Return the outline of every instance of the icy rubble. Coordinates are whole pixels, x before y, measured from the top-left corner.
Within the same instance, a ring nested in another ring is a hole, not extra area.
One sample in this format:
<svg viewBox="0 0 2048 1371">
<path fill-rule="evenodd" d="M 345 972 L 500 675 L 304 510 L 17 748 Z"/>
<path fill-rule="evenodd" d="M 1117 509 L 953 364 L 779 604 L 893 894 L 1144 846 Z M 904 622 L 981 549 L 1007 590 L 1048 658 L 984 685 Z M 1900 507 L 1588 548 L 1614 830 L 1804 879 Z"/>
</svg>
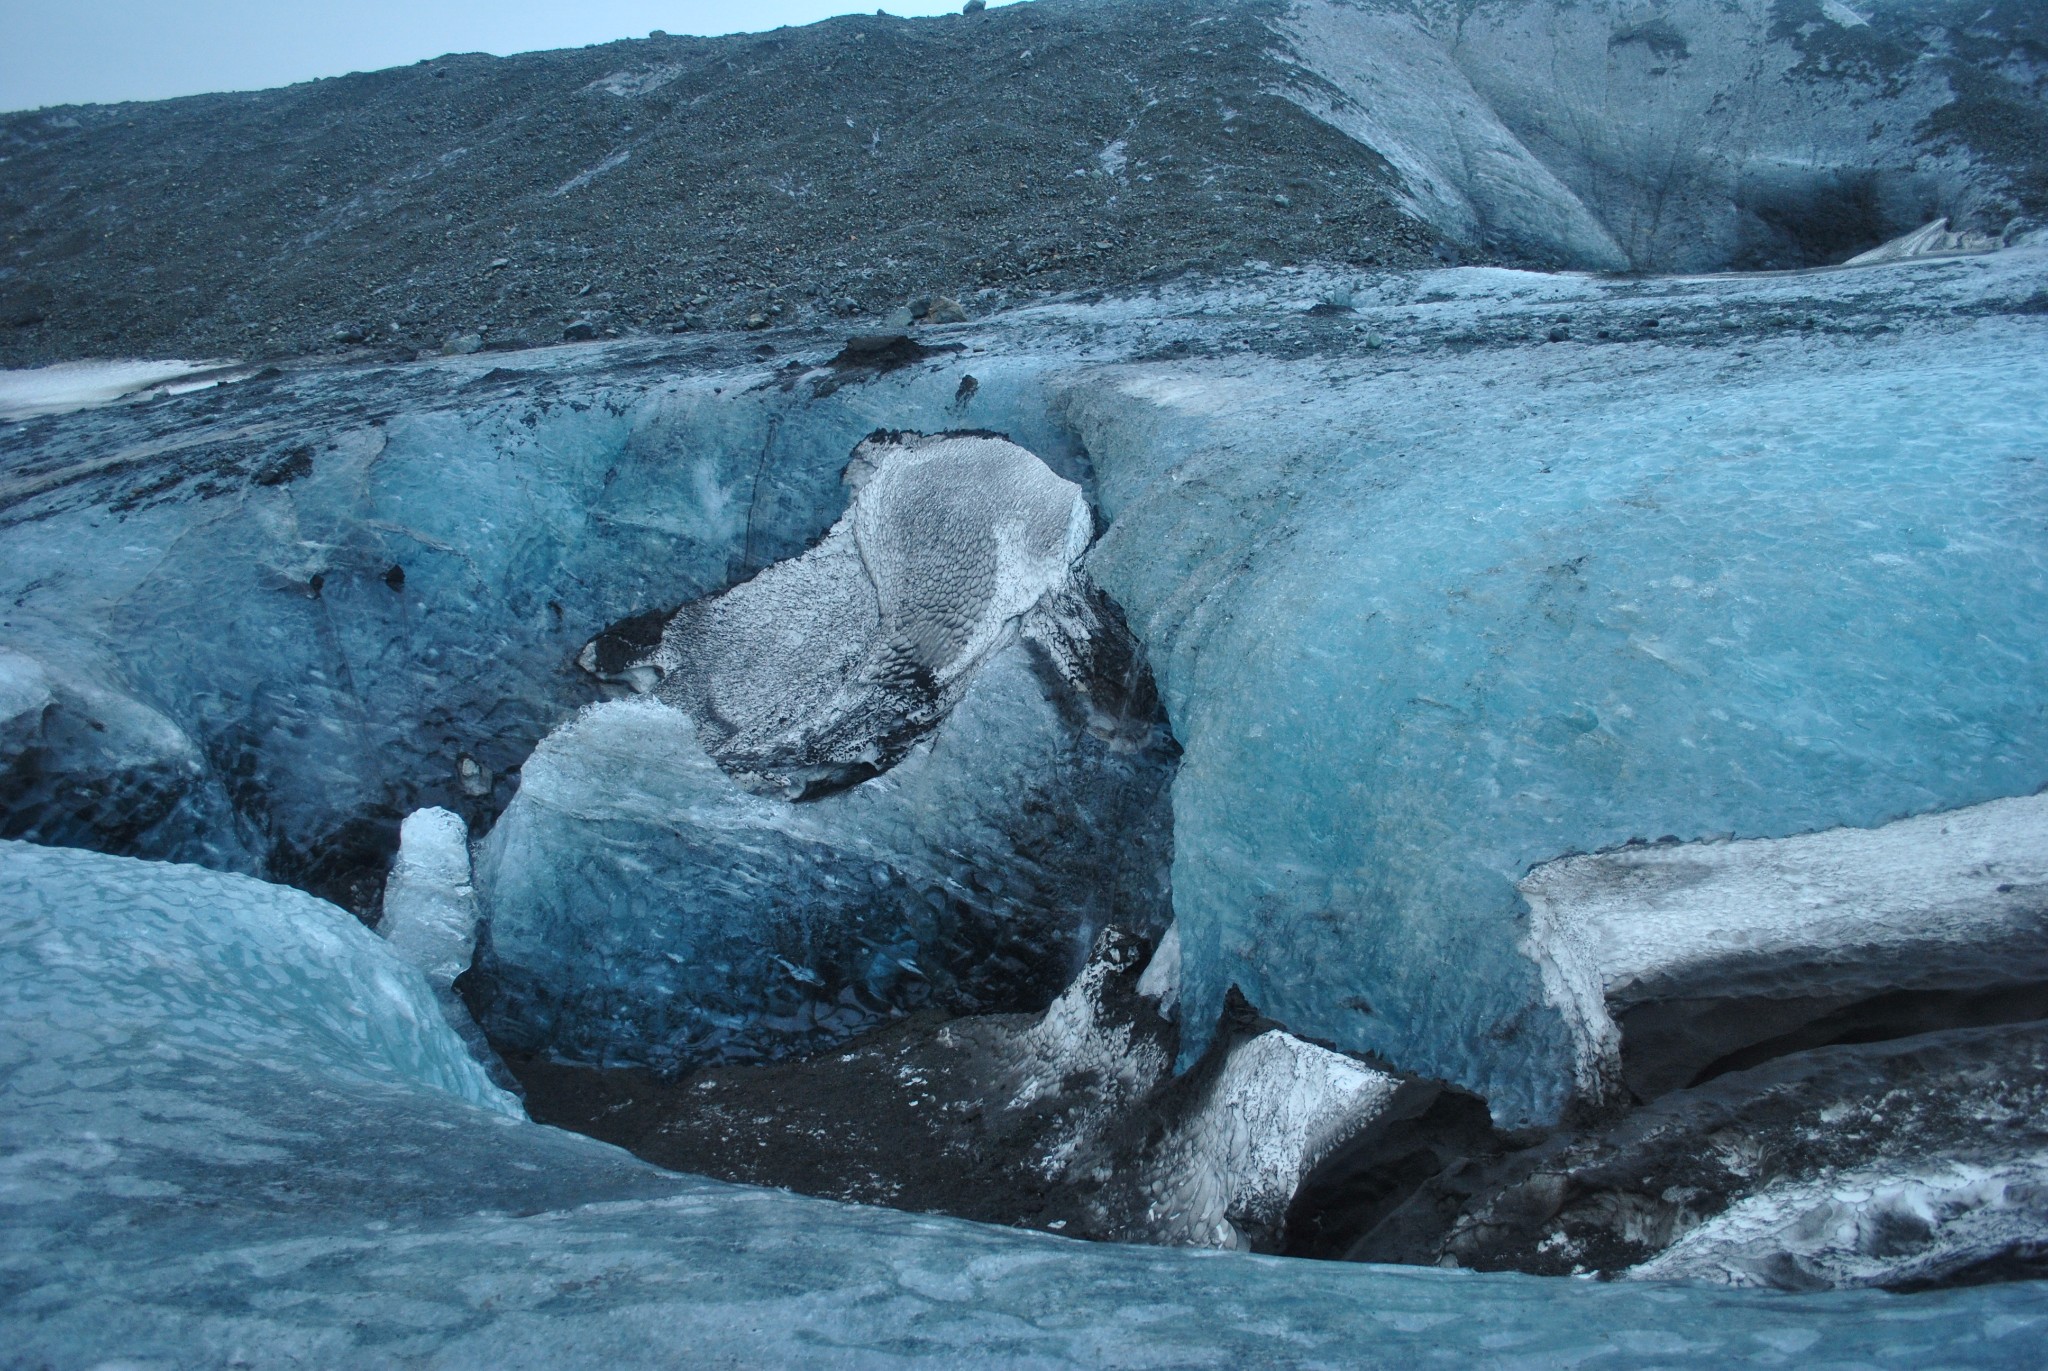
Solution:
<svg viewBox="0 0 2048 1371">
<path fill-rule="evenodd" d="M 1573 1031 L 1578 1088 L 1589 1099 L 1605 1098 L 1620 1089 L 1622 1038 L 1612 1015 L 1634 1004 L 1675 999 L 1836 997 L 1845 1000 L 1896 989 L 1973 988 L 2048 981 L 2048 795 L 2032 795 L 1903 820 L 1874 829 L 1841 829 L 1780 839 L 1638 846 L 1544 864 L 1517 884 L 1530 909 L 1528 950 L 1542 968 L 1546 996 Z M 1756 1037 L 1773 1036 L 1766 1019 Z"/>
<path fill-rule="evenodd" d="M 444 809 L 428 808 L 409 815 L 402 824 L 399 849 L 385 887 L 379 932 L 404 959 L 418 967 L 436 989 L 447 989 L 472 965 L 478 918 L 471 881 L 471 863 L 467 829 L 460 817 Z"/>
<path fill-rule="evenodd" d="M 61 1367 L 127 1364 L 371 1367 L 416 1360 L 452 1367 L 673 1365 L 680 1349 L 699 1362 L 952 1366 L 995 1359 L 1028 1366 L 1315 1365 L 1373 1357 L 1519 1358 L 1594 1366 L 1717 1366 L 1800 1353 L 1814 1366 L 2023 1366 L 2048 1328 L 2048 1298 L 2036 1284 L 1975 1288 L 1902 1301 L 1880 1295 L 1772 1296 L 1701 1288 L 1580 1284 L 1098 1245 L 707 1182 L 654 1169 L 598 1142 L 521 1121 L 490 1093 L 434 1012 L 420 976 L 337 908 L 244 878 L 10 843 L 0 849 L 0 1319 L 12 1358 Z"/>
</svg>

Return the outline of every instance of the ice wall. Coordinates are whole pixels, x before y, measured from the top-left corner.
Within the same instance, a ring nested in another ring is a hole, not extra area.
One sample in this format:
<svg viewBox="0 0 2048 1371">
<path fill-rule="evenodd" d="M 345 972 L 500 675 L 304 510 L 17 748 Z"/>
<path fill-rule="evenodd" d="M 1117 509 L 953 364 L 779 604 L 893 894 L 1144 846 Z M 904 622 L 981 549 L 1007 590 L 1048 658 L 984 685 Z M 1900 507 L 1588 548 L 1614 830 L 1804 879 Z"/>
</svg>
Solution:
<svg viewBox="0 0 2048 1371">
<path fill-rule="evenodd" d="M 1256 362 L 1132 366 L 1071 391 L 1071 413 L 1095 460 L 1109 529 L 1089 561 L 1147 644 L 1186 755 L 1176 785 L 1175 905 L 1184 954 L 1183 1016 L 1197 1047 L 1231 983 L 1293 1031 L 1470 1086 L 1507 1122 L 1555 1117 L 1571 1075 L 1568 1037 L 1517 947 L 1527 926 L 1514 883 L 1536 862 L 1640 839 L 1784 836 L 2029 794 L 2048 782 L 2046 480 L 2037 452 L 2048 368 L 2032 316 L 1952 314 L 1938 325 L 1714 344 L 1787 299 L 1883 299 L 2030 272 L 2017 263 L 1877 279 L 1860 270 L 1830 283 L 1672 282 L 1628 292 L 1590 317 L 1571 283 L 1469 271 L 1452 288 L 1366 311 L 1378 327 L 1422 330 L 1433 316 L 1471 347 L 1529 327 L 1531 343 L 1282 367 Z M 1585 344 L 1544 345 L 1539 329 L 1563 317 Z M 1520 295 L 1521 320 L 1479 300 Z"/>
<path fill-rule="evenodd" d="M 312 369 L 149 405 L 37 421 L 10 434 L 11 464 L 0 480 L 0 641 L 60 685 L 57 711 L 0 738 L 0 786 L 25 796 L 4 832 L 114 851 L 258 870 L 371 913 L 404 813 L 439 804 L 484 827 L 515 791 L 517 771 L 538 739 L 596 693 L 572 660 L 591 634 L 621 616 L 705 596 L 805 547 L 842 512 L 841 473 L 855 444 L 884 422 L 1005 427 L 1071 477 L 1087 473 L 1012 364 L 985 364 L 971 411 L 955 403 L 965 364 L 947 356 L 884 385 L 785 386 L 775 366 L 742 354 L 724 367 L 646 366 L 616 349 L 570 350 L 390 367 Z M 109 739 L 135 735 L 138 719 L 175 757 L 177 786 L 166 793 L 159 762 L 108 763 Z M 114 794 L 95 811 L 64 808 L 65 777 Z"/>
</svg>

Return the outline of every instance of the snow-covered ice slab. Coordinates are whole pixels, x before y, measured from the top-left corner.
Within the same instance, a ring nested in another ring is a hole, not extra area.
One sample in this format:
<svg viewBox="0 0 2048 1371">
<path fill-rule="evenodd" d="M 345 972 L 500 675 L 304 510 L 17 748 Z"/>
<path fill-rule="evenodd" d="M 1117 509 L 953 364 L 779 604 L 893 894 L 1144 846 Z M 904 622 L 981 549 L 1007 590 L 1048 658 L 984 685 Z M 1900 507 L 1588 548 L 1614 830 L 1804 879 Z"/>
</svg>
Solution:
<svg viewBox="0 0 2048 1371">
<path fill-rule="evenodd" d="M 1694 1366 L 2029 1367 L 2048 1333 L 2048 1291 L 2036 1284 L 1983 1287 L 1907 1299 L 1867 1294 L 1783 1297 L 1709 1287 L 1602 1285 L 1096 1245 L 714 1183 L 662 1172 L 592 1140 L 521 1121 L 495 1107 L 414 971 L 347 917 L 291 891 L 183 868 L 8 844 L 0 848 L 0 1338 L 10 1362 L 71 1370 L 103 1365 L 543 1368 L 735 1365 L 1100 1367 L 1376 1365 L 1442 1358 L 1461 1365 Z"/>
<path fill-rule="evenodd" d="M 1894 989 L 1969 988 L 2048 980 L 2048 795 L 2034 795 L 1905 820 L 1874 829 L 1840 829 L 1776 840 L 1637 846 L 1545 864 L 1518 884 L 1531 909 L 1529 951 L 1542 968 L 1547 995 L 1578 1037 L 1578 1086 L 1591 1097 L 1609 1093 L 1619 1080 L 1621 1037 L 1612 1015 L 1629 1005 L 1670 998 L 1853 996 Z"/>
<path fill-rule="evenodd" d="M 107 360 L 67 362 L 35 369 L 0 371 L 0 421 L 16 421 L 46 415 L 63 414 L 107 404 L 144 393 L 181 394 L 244 378 L 248 373 L 231 364 L 217 361 L 182 361 Z"/>
</svg>

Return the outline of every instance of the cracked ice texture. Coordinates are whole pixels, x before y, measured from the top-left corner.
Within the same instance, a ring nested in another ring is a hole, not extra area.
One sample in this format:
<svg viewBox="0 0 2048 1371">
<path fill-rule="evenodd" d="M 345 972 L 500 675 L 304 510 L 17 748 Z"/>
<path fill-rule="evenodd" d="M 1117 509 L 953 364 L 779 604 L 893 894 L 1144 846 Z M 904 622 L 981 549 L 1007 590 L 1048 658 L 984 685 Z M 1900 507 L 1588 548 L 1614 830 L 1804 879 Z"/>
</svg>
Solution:
<svg viewBox="0 0 2048 1371">
<path fill-rule="evenodd" d="M 1599 347 L 1527 348 L 1388 366 L 1332 362 L 1312 382 L 1266 366 L 1135 367 L 1075 388 L 1068 405 L 1095 461 L 1109 529 L 1088 560 L 1147 646 L 1185 756 L 1175 785 L 1175 907 L 1184 954 L 1184 1055 L 1197 1051 L 1231 984 L 1294 1031 L 1476 1089 L 1506 1123 L 1555 1118 L 1572 1080 L 1572 1040 L 1519 950 L 1527 919 L 1513 885 L 1537 862 L 1641 839 L 1785 836 L 2029 794 L 2048 782 L 2048 481 L 2038 439 L 2048 421 L 2048 355 L 2037 323 L 2017 318 L 1769 349 L 1770 365 L 1698 347 L 1637 348 L 1628 367 L 1609 366 Z M 1643 312 L 1694 309 L 1689 292 L 1760 302 L 1795 285 L 1664 285 L 1643 297 Z M 1507 277 L 1460 273 L 1467 301 Z M 1910 291 L 1924 278 L 1869 278 L 1860 289 Z"/>
<path fill-rule="evenodd" d="M 2048 1287 L 2023 1283 L 1915 1297 L 1754 1295 L 1725 1289 L 1590 1284 L 1098 1245 L 719 1184 L 656 1170 L 613 1148 L 474 1104 L 477 1080 L 413 970 L 343 914 L 289 890 L 178 867 L 5 843 L 0 857 L 0 1325 L 10 1359 L 67 1370 L 113 1364 L 380 1367 L 411 1361 L 455 1368 L 735 1365 L 1138 1367 L 1209 1365 L 1292 1367 L 1430 1358 L 1623 1368 L 1798 1359 L 1812 1367 L 2030 1366 L 2048 1323 Z"/>
</svg>

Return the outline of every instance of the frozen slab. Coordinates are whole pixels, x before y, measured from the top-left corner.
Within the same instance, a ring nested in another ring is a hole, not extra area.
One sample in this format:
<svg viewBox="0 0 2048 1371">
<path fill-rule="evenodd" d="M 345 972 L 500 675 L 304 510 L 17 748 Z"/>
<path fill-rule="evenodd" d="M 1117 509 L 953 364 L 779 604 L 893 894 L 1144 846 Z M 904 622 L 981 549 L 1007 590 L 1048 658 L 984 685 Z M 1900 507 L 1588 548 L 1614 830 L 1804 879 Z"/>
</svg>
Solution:
<svg viewBox="0 0 2048 1371">
<path fill-rule="evenodd" d="M 1770 997 L 1858 997 L 1893 989 L 1970 988 L 2048 980 L 2048 795 L 2033 795 L 1914 818 L 1872 829 L 1845 828 L 1775 840 L 1650 845 L 1561 860 L 1538 867 L 1517 885 L 1530 909 L 1529 953 L 1542 969 L 1546 997 L 1575 1032 L 1578 1087 L 1591 1099 L 1614 1095 L 1620 1084 L 1622 1036 L 1612 1016 L 1632 1005 L 1663 999 Z"/>
<path fill-rule="evenodd" d="M 1966 324 L 1878 335 L 1846 321 L 1867 307 L 1902 321 L 1925 292 L 2009 279 L 2025 300 L 2039 285 L 2040 258 L 2011 253 L 1794 278 L 1661 281 L 1618 291 L 1559 278 L 1466 271 L 1356 296 L 1351 324 L 1391 339 L 1379 355 L 1334 355 L 1300 366 L 1254 359 L 1132 364 L 1076 380 L 1065 403 L 1092 456 L 1109 527 L 1087 560 L 1145 643 L 1184 754 L 1175 785 L 1174 907 L 1182 946 L 1183 1054 L 1191 1060 L 1232 985 L 1289 1031 L 1484 1095 L 1504 1126 L 1554 1121 L 1577 1086 L 1581 1036 L 1554 1007 L 1522 945 L 1530 933 L 1518 882 L 1544 861 L 1662 839 L 1784 838 L 2035 794 L 2046 783 L 2047 493 L 2033 456 L 2048 380 L 2037 317 L 1998 307 Z M 1819 302 L 1773 338 L 1753 313 L 1796 298 Z"/>
<path fill-rule="evenodd" d="M 47 415 L 62 414 L 113 403 L 147 393 L 170 395 L 183 394 L 245 378 L 249 373 L 230 362 L 169 360 L 98 360 L 59 363 L 36 369 L 0 371 L 0 421 L 16 421 Z"/>
<path fill-rule="evenodd" d="M 1877 247 L 1850 257 L 1843 265 L 1866 266 L 1944 256 L 1970 255 L 1997 250 L 2001 245 L 1999 239 L 1991 235 L 1951 229 L 1948 217 L 1942 217 L 1920 228 L 1899 236 Z"/>
</svg>

